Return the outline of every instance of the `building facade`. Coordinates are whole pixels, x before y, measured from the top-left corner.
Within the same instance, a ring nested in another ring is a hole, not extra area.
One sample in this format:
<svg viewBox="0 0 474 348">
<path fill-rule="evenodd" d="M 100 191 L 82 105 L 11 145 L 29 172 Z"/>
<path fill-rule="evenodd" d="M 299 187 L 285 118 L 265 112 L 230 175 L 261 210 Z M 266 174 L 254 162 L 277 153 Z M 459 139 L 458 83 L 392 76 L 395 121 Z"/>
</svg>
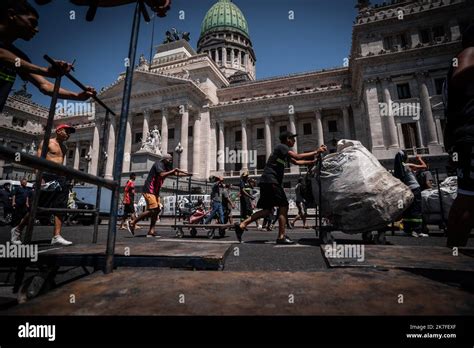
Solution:
<svg viewBox="0 0 474 348">
<path fill-rule="evenodd" d="M 358 13 L 353 26 L 351 51 L 342 67 L 257 80 L 256 64 L 258 53 L 254 51 L 248 24 L 242 11 L 231 0 L 218 0 L 204 18 L 196 51 L 186 40 L 179 40 L 158 46 L 151 63 L 142 58 L 134 73 L 132 96 L 126 130 L 123 176 L 132 171 L 138 174 L 137 185 L 146 177 L 150 164 L 139 154 L 150 131 L 156 127 L 160 132 L 160 153 L 173 153 L 175 165 L 194 174 L 194 179 L 205 180 L 211 175 L 222 175 L 235 181 L 243 170 L 249 170 L 251 175 L 259 175 L 278 140 L 280 132 L 288 130 L 299 134 L 295 148 L 298 152 L 311 151 L 324 142 L 333 152 L 339 139 L 355 139 L 361 141 L 383 164 L 390 166 L 395 153 L 401 149 L 422 154 L 442 169 L 446 159 L 442 133 L 444 122 L 442 87 L 453 57 L 460 51 L 462 31 L 474 17 L 474 3 L 468 0 L 398 1 L 373 7 L 368 0 L 358 0 Z M 103 133 L 105 111 L 97 104 L 93 113 L 80 113 L 72 116 L 58 115 L 58 122 L 67 122 L 79 127 L 68 145 L 67 165 L 96 175 L 100 167 L 98 161 L 101 148 L 108 154 L 103 173 L 111 179 L 117 131 L 116 120 L 112 120 Z M 21 148 L 35 140 L 41 131 L 48 110 L 32 105 L 26 112 L 20 104 L 30 105 L 26 99 L 13 96 L 7 105 L 6 112 L 12 120 L 0 125 L 0 137 Z M 122 100 L 124 79 L 123 73 L 115 82 L 100 92 L 100 97 L 119 115 Z M 291 166 L 287 169 L 286 184 L 289 188 L 305 169 Z M 29 118 L 28 111 L 36 116 L 19 128 L 13 125 L 13 118 Z M 20 141 L 15 137 L 26 130 L 30 133 Z M 180 144 L 184 151 L 178 156 L 174 150 Z"/>
</svg>

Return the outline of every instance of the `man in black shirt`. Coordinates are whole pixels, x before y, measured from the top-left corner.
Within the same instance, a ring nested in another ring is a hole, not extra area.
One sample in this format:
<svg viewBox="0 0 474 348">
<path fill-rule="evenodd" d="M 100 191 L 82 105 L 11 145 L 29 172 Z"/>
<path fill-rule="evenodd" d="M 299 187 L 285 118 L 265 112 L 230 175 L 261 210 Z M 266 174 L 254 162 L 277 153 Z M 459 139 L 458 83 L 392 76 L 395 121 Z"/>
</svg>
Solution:
<svg viewBox="0 0 474 348">
<path fill-rule="evenodd" d="M 29 42 L 38 32 L 38 22 L 39 16 L 36 10 L 25 0 L 0 0 L 0 113 L 3 109 L 6 101 L 15 81 L 17 74 L 24 80 L 32 82 L 43 94 L 52 95 L 53 91 L 54 85 L 43 77 L 49 77 L 53 78 L 67 73 L 71 71 L 72 65 L 58 60 L 55 67 L 44 68 L 31 63 L 27 55 L 13 45 L 14 41 L 21 39 Z M 65 89 L 60 89 L 59 93 L 59 97 L 64 99 L 79 100 L 87 100 L 95 94 L 95 90 L 91 87 L 87 87 L 87 91 L 78 93 L 72 92 Z"/>
<path fill-rule="evenodd" d="M 250 217 L 240 223 L 235 224 L 236 237 L 241 241 L 243 232 L 250 223 L 271 214 L 273 207 L 279 207 L 279 232 L 277 244 L 295 244 L 289 237 L 285 235 L 285 230 L 289 203 L 283 188 L 283 181 L 284 173 L 289 161 L 294 164 L 299 165 L 312 165 L 316 163 L 315 156 L 327 150 L 324 144 L 318 149 L 312 152 L 299 154 L 291 150 L 295 143 L 295 137 L 298 135 L 288 132 L 284 132 L 279 136 L 281 143 L 275 147 L 265 166 L 264 171 L 260 179 L 260 198 L 257 204 L 257 208 L 262 209 Z"/>
</svg>

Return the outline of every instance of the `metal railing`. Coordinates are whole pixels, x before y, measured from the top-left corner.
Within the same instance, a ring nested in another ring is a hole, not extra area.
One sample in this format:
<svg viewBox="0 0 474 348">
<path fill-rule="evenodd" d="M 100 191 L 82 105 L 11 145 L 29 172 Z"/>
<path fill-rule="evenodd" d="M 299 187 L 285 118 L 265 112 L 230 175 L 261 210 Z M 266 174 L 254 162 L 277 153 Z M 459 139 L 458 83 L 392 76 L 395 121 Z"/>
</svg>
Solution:
<svg viewBox="0 0 474 348">
<path fill-rule="evenodd" d="M 5 146 L 0 146 L 0 158 L 37 170 L 35 184 L 35 193 L 32 200 L 31 209 L 28 215 L 28 225 L 22 242 L 28 244 L 32 242 L 33 231 L 37 212 L 60 213 L 77 213 L 83 211 L 78 209 L 54 208 L 47 208 L 39 207 L 41 186 L 43 179 L 43 172 L 46 172 L 65 177 L 72 178 L 98 186 L 96 206 L 94 210 L 89 210 L 86 212 L 95 214 L 95 222 L 93 238 L 93 243 L 97 242 L 99 216 L 100 212 L 100 187 L 104 187 L 110 189 L 114 192 L 118 192 L 119 184 L 115 181 L 109 180 L 73 169 L 46 159 L 54 121 L 56 106 L 58 98 L 62 77 L 56 77 L 49 112 L 42 143 L 41 156 L 39 157 L 12 149 Z M 17 291 L 23 280 L 27 265 L 21 264 L 17 268 L 14 290 Z M 93 99 L 106 110 L 106 121 L 109 114 L 115 115 L 115 113 L 100 100 L 97 96 L 92 96 Z M 85 91 L 88 89 L 68 72 L 65 76 L 80 88 Z M 113 259 L 114 249 L 108 246 L 106 252 L 106 257 Z M 45 54 L 44 59 L 54 66 L 57 63 Z M 98 159 L 99 163 L 104 162 L 102 153 Z M 116 233 L 114 229 L 109 228 L 109 234 Z"/>
</svg>

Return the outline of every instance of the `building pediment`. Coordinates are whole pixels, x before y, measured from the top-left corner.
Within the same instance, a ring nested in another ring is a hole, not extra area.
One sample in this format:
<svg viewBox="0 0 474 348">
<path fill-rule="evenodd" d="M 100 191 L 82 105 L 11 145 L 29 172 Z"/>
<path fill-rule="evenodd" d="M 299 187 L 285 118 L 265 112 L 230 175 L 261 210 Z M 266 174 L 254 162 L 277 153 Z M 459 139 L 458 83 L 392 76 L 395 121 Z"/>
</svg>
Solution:
<svg viewBox="0 0 474 348">
<path fill-rule="evenodd" d="M 179 78 L 156 73 L 152 73 L 139 71 L 135 71 L 134 74 L 132 86 L 132 95 L 142 94 L 144 93 L 162 90 L 182 85 L 186 85 L 192 82 Z M 109 99 L 122 98 L 125 80 L 122 76 L 114 83 L 99 94 L 102 99 Z"/>
</svg>

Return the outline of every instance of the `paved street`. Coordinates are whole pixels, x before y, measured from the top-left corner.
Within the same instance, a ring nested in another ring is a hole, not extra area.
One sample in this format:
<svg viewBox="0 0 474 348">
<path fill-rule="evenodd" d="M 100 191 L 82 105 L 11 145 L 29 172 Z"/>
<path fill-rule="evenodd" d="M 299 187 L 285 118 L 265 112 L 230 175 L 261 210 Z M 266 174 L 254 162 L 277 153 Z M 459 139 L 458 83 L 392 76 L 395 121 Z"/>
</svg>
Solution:
<svg viewBox="0 0 474 348">
<path fill-rule="evenodd" d="M 243 236 L 244 243 L 238 245 L 234 232 L 228 231 L 226 237 L 209 240 L 204 230 L 199 230 L 197 238 L 190 238 L 188 231 L 183 239 L 176 239 L 174 230 L 169 227 L 163 227 L 156 229 L 161 236 L 161 240 L 177 240 L 183 243 L 194 243 L 198 242 L 235 244 L 239 248 L 237 257 L 233 251 L 226 258 L 224 271 L 313 271 L 328 268 L 320 249 L 313 230 L 307 230 L 300 228 L 288 231 L 288 235 L 298 244 L 291 246 L 282 246 L 274 244 L 277 234 L 276 228 L 272 231 L 258 231 L 253 225 Z M 387 244 L 392 245 L 445 246 L 446 240 L 441 231 L 432 225 L 433 234 L 427 238 L 415 238 L 406 236 L 401 232 L 397 232 L 395 236 L 387 235 Z M 63 228 L 63 236 L 77 244 L 91 243 L 92 238 L 93 226 L 71 226 Z M 49 226 L 36 226 L 33 239 L 38 242 L 40 247 L 48 247 L 53 227 Z M 130 243 L 142 241 L 146 234 L 146 225 L 141 229 L 136 231 L 136 235 L 133 239 L 126 230 L 118 230 L 117 242 Z M 361 235 L 350 235 L 338 232 L 332 233 L 339 244 L 362 244 Z M 105 245 L 107 237 L 107 225 L 103 224 L 99 229 L 98 243 Z M 0 227 L 0 243 L 4 244 L 9 239 L 9 227 Z M 470 247 L 474 246 L 474 240 L 472 237 L 469 243 Z M 171 219 L 163 223 L 172 223 Z"/>
<path fill-rule="evenodd" d="M 394 291 L 413 291 L 413 309 L 405 308 L 405 313 L 396 306 L 389 310 L 401 314 L 415 312 L 415 304 L 423 305 L 423 314 L 436 313 L 444 308 L 442 304 L 450 295 L 459 297 L 459 308 L 445 314 L 459 313 L 470 308 L 471 294 L 459 290 L 459 286 L 446 279 L 432 279 L 399 269 L 391 269 L 389 273 L 380 272 L 385 267 L 339 268 L 330 268 L 313 231 L 298 227 L 287 233 L 297 244 L 288 246 L 275 245 L 277 231 L 259 231 L 253 226 L 243 235 L 244 243 L 238 244 L 233 231 L 229 231 L 226 236 L 208 240 L 206 231 L 200 229 L 196 238 L 192 238 L 186 230 L 185 238 L 177 239 L 171 227 L 160 227 L 156 230 L 162 236 L 158 239 L 146 238 L 146 224 L 133 237 L 125 230 L 118 230 L 116 251 L 129 246 L 135 253 L 144 248 L 153 251 L 153 243 L 162 251 L 153 252 L 163 255 L 163 250 L 171 250 L 171 255 L 183 253 L 175 249 L 192 251 L 209 250 L 218 245 L 230 247 L 223 262 L 223 271 L 200 271 L 189 273 L 184 270 L 173 270 L 166 267 L 154 268 L 119 267 L 116 282 L 107 294 L 95 294 L 110 299 L 115 297 L 111 295 L 118 291 L 129 291 L 128 286 L 135 286 L 133 291 L 146 292 L 152 289 L 139 282 L 146 280 L 141 275 L 149 274 L 159 278 L 183 279 L 183 284 L 197 296 L 205 296 L 194 292 L 206 283 L 208 288 L 218 281 L 215 291 L 222 292 L 221 299 L 227 308 L 216 309 L 215 313 L 238 314 L 228 302 L 235 290 L 228 282 L 238 281 L 244 291 L 257 291 L 259 282 L 266 284 L 274 283 L 271 292 L 281 290 L 275 277 L 282 277 L 290 285 L 290 278 L 295 277 L 295 287 L 307 288 L 307 292 L 321 291 L 321 286 L 334 278 L 329 274 L 350 278 L 334 285 L 333 294 L 334 300 L 346 298 L 345 289 L 349 285 L 356 288 L 361 285 L 364 289 L 359 296 L 365 301 L 370 297 L 371 287 L 389 286 L 384 278 L 401 277 L 393 289 L 385 288 L 388 297 Z M 417 256 L 413 257 L 413 253 L 422 251 L 409 247 L 445 247 L 446 239 L 441 231 L 433 229 L 430 238 L 416 238 L 404 236 L 402 232 L 387 236 L 387 246 L 406 246 L 408 255 L 402 250 L 393 255 L 378 255 L 383 260 L 403 258 L 408 265 L 418 262 L 416 267 L 431 268 L 419 263 Z M 90 275 L 91 267 L 62 267 L 54 280 L 60 285 L 56 294 L 64 294 L 60 291 L 79 291 L 90 282 L 103 282 L 97 273 Z M 13 268 L 0 268 L 0 308 L 7 308 L 16 302 L 16 295 L 12 293 Z M 70 226 L 63 229 L 63 236 L 76 244 L 91 244 L 93 226 Z M 39 244 L 40 250 L 61 248 L 50 247 L 52 226 L 36 226 L 33 239 Z M 167 311 L 155 312 L 165 314 L 176 313 L 199 314 L 207 313 L 213 301 L 203 303 L 189 312 L 182 312 L 164 300 Z M 309 307 L 305 309 L 307 314 L 336 313 L 342 310 L 338 305 L 328 307 L 321 312 L 322 303 L 315 304 L 312 297 L 308 295 Z M 349 235 L 339 232 L 333 232 L 338 244 L 363 245 L 361 235 Z M 343 310 L 348 314 L 366 313 L 365 309 L 360 307 L 355 300 Z M 442 260 L 439 248 L 431 259 L 443 269 L 450 266 L 444 262 L 453 260 L 449 257 Z M 99 245 L 105 250 L 107 235 L 107 224 L 102 224 L 99 229 Z M 179 290 L 173 282 L 167 286 L 160 285 L 159 293 L 170 294 Z M 5 244 L 9 237 L 9 227 L 0 227 L 0 243 Z M 387 313 L 384 301 L 373 306 L 373 314 Z M 248 315 L 259 309 L 257 292 L 253 306 L 249 304 Z M 137 274 L 140 278 L 133 285 L 127 280 L 126 274 Z M 434 299 L 421 293 L 438 293 L 436 300 L 439 305 L 434 307 L 430 305 Z M 98 248 L 87 247 L 79 252 L 94 254 Z M 47 311 L 40 297 L 31 306 L 37 305 Z M 37 311 L 33 308 L 17 306 L 13 310 Z M 455 269 L 466 268 L 466 263 L 454 265 Z M 147 307 L 151 314 L 161 306 Z M 294 312 L 270 312 L 266 314 L 290 314 Z M 33 269 L 29 269 L 25 278 L 35 274 Z M 49 298 L 54 301 L 55 295 L 46 294 L 45 301 Z M 120 312 L 124 314 L 133 314 L 136 309 Z M 321 280 L 315 283 L 309 274 Z M 474 246 L 474 239 L 470 239 L 469 246 Z M 93 305 L 88 313 L 95 314 Z M 122 295 L 117 295 L 117 301 L 121 301 Z M 169 225 L 172 220 L 162 222 Z M 380 246 L 372 246 L 378 250 Z"/>
</svg>

